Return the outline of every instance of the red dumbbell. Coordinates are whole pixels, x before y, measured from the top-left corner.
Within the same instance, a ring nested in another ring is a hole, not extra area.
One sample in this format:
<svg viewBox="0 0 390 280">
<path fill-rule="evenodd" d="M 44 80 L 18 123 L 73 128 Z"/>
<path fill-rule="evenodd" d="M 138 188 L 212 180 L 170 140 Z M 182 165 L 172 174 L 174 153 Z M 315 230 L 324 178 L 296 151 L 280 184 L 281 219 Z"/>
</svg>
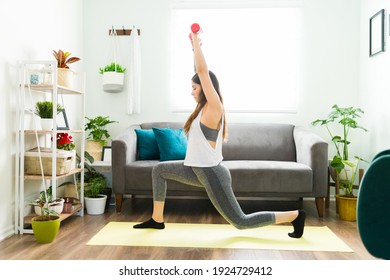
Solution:
<svg viewBox="0 0 390 280">
<path fill-rule="evenodd" d="M 201 29 L 199 24 L 197 23 L 193 23 L 191 26 L 191 31 L 194 33 L 198 33 Z"/>
</svg>

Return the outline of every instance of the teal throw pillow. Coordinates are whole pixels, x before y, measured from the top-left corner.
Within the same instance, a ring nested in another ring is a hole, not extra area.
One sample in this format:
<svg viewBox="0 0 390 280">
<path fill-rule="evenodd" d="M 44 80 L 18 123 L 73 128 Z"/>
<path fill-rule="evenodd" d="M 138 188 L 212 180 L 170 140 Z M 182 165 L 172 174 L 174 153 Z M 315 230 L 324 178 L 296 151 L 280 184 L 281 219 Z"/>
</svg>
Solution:
<svg viewBox="0 0 390 280">
<path fill-rule="evenodd" d="M 138 159 L 141 160 L 158 160 L 160 156 L 160 155 L 155 135 L 152 129 L 135 129 L 135 130 L 137 137 L 137 141 Z"/>
<path fill-rule="evenodd" d="M 182 160 L 185 158 L 187 146 L 187 138 L 183 129 L 158 128 L 153 128 L 157 143 L 160 154 L 160 161 L 178 160 Z"/>
</svg>

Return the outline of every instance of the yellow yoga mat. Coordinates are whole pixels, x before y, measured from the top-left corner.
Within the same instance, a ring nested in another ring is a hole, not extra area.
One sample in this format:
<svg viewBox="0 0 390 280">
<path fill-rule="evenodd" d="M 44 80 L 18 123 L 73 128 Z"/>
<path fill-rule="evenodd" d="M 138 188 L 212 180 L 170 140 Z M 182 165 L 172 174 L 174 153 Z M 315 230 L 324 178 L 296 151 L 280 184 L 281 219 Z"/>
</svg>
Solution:
<svg viewBox="0 0 390 280">
<path fill-rule="evenodd" d="M 292 226 L 274 225 L 253 229 L 239 230 L 228 224 L 198 224 L 176 223 L 166 223 L 165 230 L 143 229 L 133 229 L 134 222 L 110 222 L 99 231 L 86 245 L 137 246 L 170 247 L 205 248 L 253 249 L 288 250 L 311 251 L 323 251 L 352 252 L 354 251 L 339 238 L 326 226 L 306 226 L 303 237 L 299 239 L 291 238 L 286 234 L 293 230 Z"/>
</svg>

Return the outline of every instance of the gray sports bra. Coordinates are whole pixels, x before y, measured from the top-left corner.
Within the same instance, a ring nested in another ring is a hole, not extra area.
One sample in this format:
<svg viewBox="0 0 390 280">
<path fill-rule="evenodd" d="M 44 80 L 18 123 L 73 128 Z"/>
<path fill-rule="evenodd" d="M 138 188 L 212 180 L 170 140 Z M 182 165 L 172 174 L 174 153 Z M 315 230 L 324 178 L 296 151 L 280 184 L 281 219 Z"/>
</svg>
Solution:
<svg viewBox="0 0 390 280">
<path fill-rule="evenodd" d="M 200 122 L 200 126 L 203 133 L 206 139 L 213 142 L 216 142 L 218 137 L 219 131 L 218 129 L 212 129 L 206 126 Z"/>
</svg>

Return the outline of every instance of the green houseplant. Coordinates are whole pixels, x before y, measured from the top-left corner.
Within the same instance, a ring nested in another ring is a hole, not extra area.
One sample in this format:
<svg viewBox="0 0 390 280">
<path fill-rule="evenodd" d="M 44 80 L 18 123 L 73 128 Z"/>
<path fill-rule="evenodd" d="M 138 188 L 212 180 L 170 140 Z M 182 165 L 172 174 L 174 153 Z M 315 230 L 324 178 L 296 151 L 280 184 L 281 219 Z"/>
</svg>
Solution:
<svg viewBox="0 0 390 280">
<path fill-rule="evenodd" d="M 35 114 L 38 115 L 41 119 L 41 123 L 42 129 L 47 130 L 51 130 L 53 127 L 53 102 L 49 101 L 37 101 L 35 105 Z M 63 107 L 61 105 L 57 104 L 57 114 L 58 114 L 63 111 Z"/>
<path fill-rule="evenodd" d="M 123 90 L 124 80 L 124 74 L 126 70 L 123 66 L 118 64 L 114 62 L 111 63 L 102 68 L 99 69 L 99 73 L 102 74 L 102 79 L 103 89 L 105 92 L 116 93 L 120 92 Z"/>
<path fill-rule="evenodd" d="M 69 68 L 69 64 L 74 63 L 80 60 L 80 58 L 78 57 L 72 57 L 70 52 L 65 52 L 60 49 L 57 51 L 53 50 L 53 55 L 57 61 L 58 79 L 58 85 L 59 85 L 71 88 L 73 84 L 72 79 L 73 81 L 73 73 Z"/>
<path fill-rule="evenodd" d="M 39 101 L 35 103 L 36 114 L 43 119 L 53 119 L 53 102 L 49 101 Z M 63 107 L 61 105 L 57 104 L 57 114 L 58 114 L 63 111 Z"/>
<path fill-rule="evenodd" d="M 356 221 L 356 197 L 353 192 L 353 188 L 357 173 L 359 169 L 359 162 L 364 160 L 358 156 L 354 156 L 355 160 L 351 160 L 349 153 L 349 146 L 351 143 L 349 136 L 350 131 L 353 129 L 359 129 L 367 132 L 367 129 L 359 125 L 357 121 L 364 113 L 363 109 L 352 107 L 340 107 L 337 105 L 333 105 L 326 119 L 317 119 L 310 124 L 315 125 L 325 126 L 330 137 L 336 152 L 332 159 L 330 161 L 330 174 L 335 173 L 334 180 L 338 180 L 337 181 L 344 194 L 336 194 L 336 206 L 341 218 L 345 220 Z M 341 135 L 335 134 L 337 129 L 341 131 Z M 344 206 L 344 202 L 349 204 L 352 206 Z M 340 211 L 340 209 L 343 209 L 347 212 Z"/>
<path fill-rule="evenodd" d="M 85 190 L 84 191 L 84 197 L 87 213 L 91 215 L 98 215 L 104 213 L 107 199 L 107 195 L 103 194 L 104 189 L 107 187 L 107 183 L 106 179 L 102 176 L 96 176 L 96 177 L 89 179 Z"/>
<path fill-rule="evenodd" d="M 93 118 L 86 117 L 87 121 L 85 124 L 85 131 L 88 133 L 86 139 L 87 140 L 86 151 L 96 160 L 100 161 L 102 158 L 102 148 L 107 144 L 107 140 L 109 140 L 110 136 L 106 126 L 113 123 L 117 123 L 117 121 L 110 120 L 108 116 L 104 117 L 102 116 L 98 116 Z"/>
<path fill-rule="evenodd" d="M 114 123 L 119 123 L 116 121 L 110 120 L 108 116 L 104 117 L 102 116 L 98 116 L 94 118 L 84 117 L 88 120 L 87 121 L 85 125 L 85 131 L 88 132 L 87 139 L 90 140 L 98 142 L 103 146 L 106 145 L 107 141 L 110 137 L 110 135 L 106 127 L 108 125 Z"/>
<path fill-rule="evenodd" d="M 112 72 L 125 73 L 126 69 L 121 65 L 114 62 L 111 62 L 113 63 L 107 65 L 103 68 L 101 68 L 99 69 L 99 73 L 102 74 L 106 72 Z"/>
</svg>

